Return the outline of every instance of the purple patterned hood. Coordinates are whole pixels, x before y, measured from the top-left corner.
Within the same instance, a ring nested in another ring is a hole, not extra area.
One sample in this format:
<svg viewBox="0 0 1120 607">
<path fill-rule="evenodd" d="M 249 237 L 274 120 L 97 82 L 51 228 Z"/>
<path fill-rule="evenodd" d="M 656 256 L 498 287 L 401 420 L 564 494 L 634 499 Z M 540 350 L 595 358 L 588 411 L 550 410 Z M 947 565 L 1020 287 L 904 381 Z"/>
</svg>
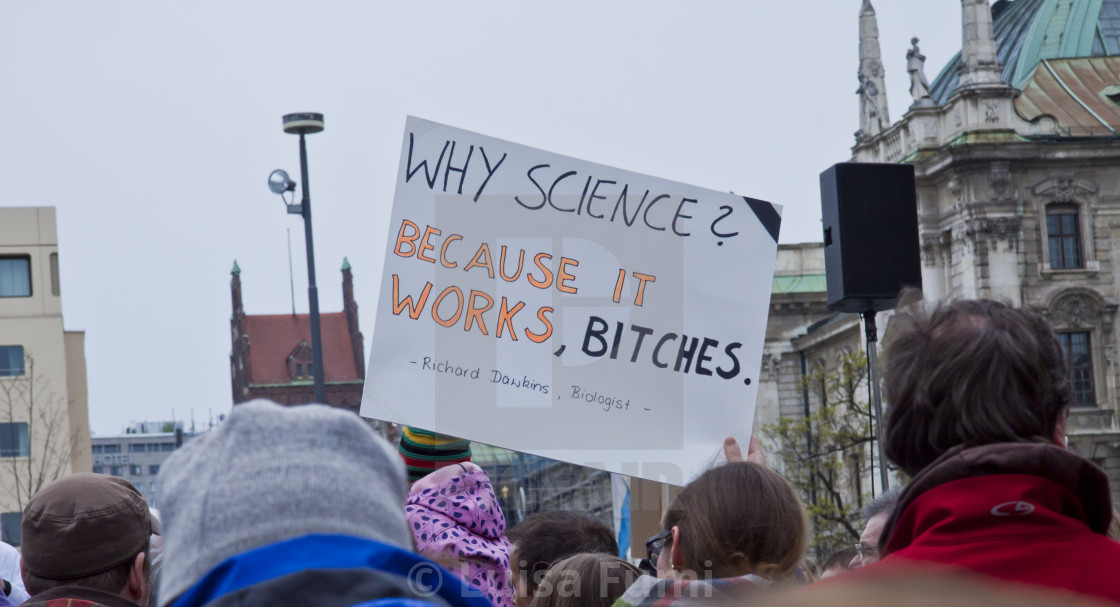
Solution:
<svg viewBox="0 0 1120 607">
<path fill-rule="evenodd" d="M 409 490 L 405 510 L 410 529 L 415 539 L 418 552 L 438 560 L 456 559 L 460 564 L 454 571 L 460 579 L 483 591 L 497 607 L 513 607 L 512 596 L 508 575 L 510 544 L 505 536 L 506 522 L 489 479 L 484 471 L 478 470 L 470 473 L 453 476 L 444 483 L 416 492 Z"/>
</svg>

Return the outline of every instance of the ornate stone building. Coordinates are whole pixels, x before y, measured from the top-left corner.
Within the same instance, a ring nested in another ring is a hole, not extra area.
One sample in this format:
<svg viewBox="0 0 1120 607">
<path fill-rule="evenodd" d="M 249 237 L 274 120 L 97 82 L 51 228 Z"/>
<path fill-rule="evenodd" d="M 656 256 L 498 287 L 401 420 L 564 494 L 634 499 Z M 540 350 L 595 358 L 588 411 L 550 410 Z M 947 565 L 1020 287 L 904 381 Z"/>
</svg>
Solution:
<svg viewBox="0 0 1120 607">
<path fill-rule="evenodd" d="M 907 162 L 916 167 L 924 291 L 927 299 L 996 298 L 1038 309 L 1054 324 L 1070 363 L 1077 404 L 1070 416 L 1070 447 L 1104 466 L 1120 489 L 1120 436 L 1115 427 L 1120 406 L 1117 313 L 1120 302 L 1120 251 L 1112 245 L 1120 236 L 1120 0 L 997 0 L 962 0 L 962 49 L 929 85 L 924 78 L 924 61 L 916 42 L 906 57 L 913 100 L 901 119 L 877 131 L 867 120 L 869 100 L 861 92 L 861 114 L 852 160 L 859 162 Z M 781 345 L 780 368 L 793 371 L 798 346 L 821 329 L 812 325 L 798 337 L 776 327 L 787 319 L 789 294 L 776 291 L 771 303 L 774 354 Z M 865 0 L 860 11 L 860 85 L 866 81 L 865 68 L 879 53 L 874 10 Z M 782 379 L 775 379 L 777 408 L 784 415 L 797 409 L 796 394 L 781 391 Z M 847 335 L 857 344 L 860 337 L 850 318 Z M 776 408 L 760 402 L 760 416 L 771 410 Z M 886 107 L 886 99 L 875 99 L 874 109 Z"/>
</svg>

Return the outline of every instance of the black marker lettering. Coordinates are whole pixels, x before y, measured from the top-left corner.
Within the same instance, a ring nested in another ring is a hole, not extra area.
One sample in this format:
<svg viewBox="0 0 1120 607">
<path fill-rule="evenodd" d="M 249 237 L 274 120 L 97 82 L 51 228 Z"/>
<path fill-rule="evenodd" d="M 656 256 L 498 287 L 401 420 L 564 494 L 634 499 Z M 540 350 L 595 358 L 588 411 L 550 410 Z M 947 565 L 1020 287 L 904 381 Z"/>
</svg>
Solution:
<svg viewBox="0 0 1120 607">
<path fill-rule="evenodd" d="M 445 155 L 451 142 L 446 141 L 438 161 L 433 171 L 429 173 L 427 165 L 427 160 L 420 162 L 414 170 L 412 167 L 412 161 L 414 142 L 414 135 L 410 131 L 409 136 L 409 150 L 406 168 L 406 184 L 422 168 L 424 169 L 425 177 L 430 189 L 434 189 L 434 185 L 436 180 Z"/>
<path fill-rule="evenodd" d="M 559 182 L 569 177 L 577 174 L 576 171 L 569 171 L 556 178 L 549 189 L 547 198 L 550 206 L 559 211 L 564 212 L 572 212 L 576 209 L 565 209 L 555 206 L 553 199 L 553 193 Z"/>
<path fill-rule="evenodd" d="M 488 174 L 486 178 L 479 187 L 472 201 L 476 203 L 491 178 L 501 165 L 507 156 L 504 152 L 501 158 L 492 168 L 484 150 L 481 146 L 479 148 L 484 160 Z"/>
<path fill-rule="evenodd" d="M 735 342 L 727 345 L 724 350 L 727 355 L 731 360 L 733 366 L 731 370 L 725 371 L 720 367 L 716 369 L 717 374 L 724 379 L 732 379 L 740 372 L 740 364 L 734 352 L 743 345 L 741 343 Z"/>
<path fill-rule="evenodd" d="M 455 150 L 455 142 L 452 140 L 450 154 L 448 158 L 444 176 L 443 191 L 446 193 L 449 176 L 451 172 L 455 172 L 459 173 L 460 182 L 457 190 L 457 194 L 462 194 L 462 190 L 470 160 L 473 153 L 474 146 L 470 144 L 467 157 L 462 168 L 457 168 L 452 166 L 452 162 Z"/>
<path fill-rule="evenodd" d="M 657 227 L 649 223 L 648 218 L 648 214 L 655 204 L 660 200 L 669 198 L 669 195 L 663 194 L 657 196 L 650 201 L 643 214 L 643 222 L 649 227 L 657 231 L 665 231 L 666 227 Z"/>
<path fill-rule="evenodd" d="M 713 234 L 714 235 L 720 238 L 729 238 L 738 235 L 738 232 L 722 233 L 717 231 L 716 227 L 718 223 L 727 217 L 733 212 L 733 207 L 726 205 L 720 206 L 720 210 L 724 212 L 712 222 L 710 229 Z"/>
<path fill-rule="evenodd" d="M 668 341 L 673 341 L 679 336 L 674 333 L 667 333 L 659 340 L 652 354 L 652 358 L 654 365 L 660 368 L 666 368 L 669 364 L 661 362 L 658 355 L 661 349 Z"/>
<path fill-rule="evenodd" d="M 616 181 L 597 179 L 594 188 L 592 188 L 590 196 L 587 201 L 587 214 L 592 217 L 600 219 L 604 218 L 604 215 L 596 215 L 592 212 L 591 207 L 592 201 L 596 199 L 606 199 L 606 197 L 601 195 L 597 195 L 597 190 L 600 185 L 605 184 L 616 184 Z"/>
<path fill-rule="evenodd" d="M 631 325 L 631 330 L 639 334 L 638 335 L 630 362 L 636 362 L 645 336 L 653 334 L 653 329 L 636 325 Z"/>
<path fill-rule="evenodd" d="M 537 210 L 543 207 L 547 198 L 543 189 L 540 185 L 533 177 L 533 172 L 541 168 L 547 168 L 551 165 L 545 164 L 541 164 L 532 167 L 527 171 L 526 175 L 534 185 L 540 191 L 542 198 L 541 202 L 535 206 L 531 206 L 523 202 L 516 196 L 514 197 L 515 201 L 525 208 L 532 210 Z"/>
<path fill-rule="evenodd" d="M 697 199 L 682 198 L 672 222 L 673 232 L 679 236 L 689 236 L 690 232 L 680 232 L 677 228 L 677 223 L 678 219 L 689 219 L 693 217 L 690 215 L 684 215 L 682 212 L 683 206 L 687 203 L 697 204 Z"/>
<path fill-rule="evenodd" d="M 613 223 L 621 205 L 623 213 L 623 219 L 628 228 L 632 226 L 636 220 L 639 212 L 644 205 L 649 193 L 648 189 L 643 193 L 642 198 L 632 217 L 628 216 L 626 212 L 627 206 L 627 199 L 628 185 L 624 185 L 623 189 L 616 204 L 610 220 Z"/>
<path fill-rule="evenodd" d="M 706 376 L 712 376 L 712 371 L 704 367 L 704 363 L 712 360 L 711 356 L 707 354 L 708 347 L 718 347 L 719 341 L 705 337 L 696 360 L 695 373 Z"/>
<path fill-rule="evenodd" d="M 602 356 L 607 350 L 607 343 L 603 336 L 610 326 L 602 319 L 596 316 L 590 316 L 582 347 L 582 351 L 589 356 L 598 357 Z M 592 338 L 596 339 L 599 343 L 599 347 L 596 351 L 592 351 L 589 347 Z"/>
</svg>

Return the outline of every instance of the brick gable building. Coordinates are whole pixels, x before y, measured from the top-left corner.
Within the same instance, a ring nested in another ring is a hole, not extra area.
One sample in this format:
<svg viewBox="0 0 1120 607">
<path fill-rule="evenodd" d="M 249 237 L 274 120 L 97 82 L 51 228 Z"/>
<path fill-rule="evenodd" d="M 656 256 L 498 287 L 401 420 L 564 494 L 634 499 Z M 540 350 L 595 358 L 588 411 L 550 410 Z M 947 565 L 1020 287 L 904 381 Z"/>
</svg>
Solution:
<svg viewBox="0 0 1120 607">
<path fill-rule="evenodd" d="M 310 316 L 305 314 L 246 315 L 241 294 L 240 269 L 235 261 L 231 274 L 232 315 L 231 320 L 232 351 L 230 356 L 233 399 L 234 404 L 257 398 L 264 398 L 286 405 L 314 403 L 314 366 L 312 362 Z M 358 308 L 353 296 L 353 279 L 350 265 L 345 259 L 341 270 L 344 308 L 342 312 L 320 314 L 320 319 L 327 404 L 358 413 L 365 379 L 364 339 L 358 325 Z"/>
</svg>

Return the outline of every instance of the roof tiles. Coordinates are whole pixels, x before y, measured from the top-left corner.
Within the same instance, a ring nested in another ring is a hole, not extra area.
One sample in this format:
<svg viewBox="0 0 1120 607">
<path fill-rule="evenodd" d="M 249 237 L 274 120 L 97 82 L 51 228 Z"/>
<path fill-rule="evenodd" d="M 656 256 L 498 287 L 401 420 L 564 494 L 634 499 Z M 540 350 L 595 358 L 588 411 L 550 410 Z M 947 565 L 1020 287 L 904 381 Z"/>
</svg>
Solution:
<svg viewBox="0 0 1120 607">
<path fill-rule="evenodd" d="M 291 383 L 287 365 L 287 356 L 303 341 L 311 343 L 310 319 L 308 315 L 288 315 L 250 315 L 245 317 L 246 329 L 250 343 L 250 362 L 253 376 L 249 380 L 252 385 Z M 321 313 L 320 322 L 325 372 L 325 383 L 360 380 L 355 364 L 345 313 Z"/>
</svg>

